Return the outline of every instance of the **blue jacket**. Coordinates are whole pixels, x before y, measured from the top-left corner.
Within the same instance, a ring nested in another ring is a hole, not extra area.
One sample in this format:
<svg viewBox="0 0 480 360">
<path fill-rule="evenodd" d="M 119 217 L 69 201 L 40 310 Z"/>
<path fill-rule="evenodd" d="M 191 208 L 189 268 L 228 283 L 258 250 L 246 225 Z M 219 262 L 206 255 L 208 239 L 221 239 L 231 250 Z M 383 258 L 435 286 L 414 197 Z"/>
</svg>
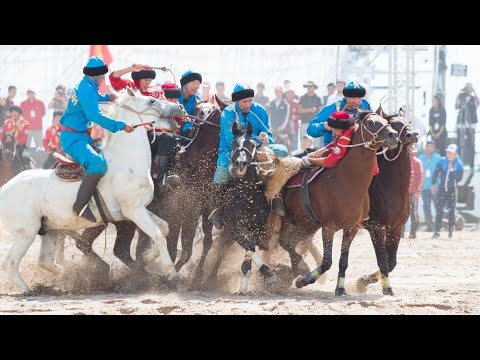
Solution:
<svg viewBox="0 0 480 360">
<path fill-rule="evenodd" d="M 197 95 L 193 96 L 191 96 L 187 99 L 186 100 L 183 92 L 183 90 L 179 99 L 178 98 L 178 103 L 183 105 L 186 111 L 189 115 L 194 115 L 197 100 L 201 102 L 201 98 Z M 186 131 L 193 126 L 191 122 L 186 122 L 182 128 L 182 132 Z"/>
<path fill-rule="evenodd" d="M 424 153 L 418 157 L 421 162 L 424 170 L 425 175 L 422 190 L 426 190 L 430 191 L 431 190 L 432 180 L 432 176 L 434 172 L 438 162 L 439 161 L 441 157 L 438 153 L 434 152 L 431 155 L 429 161 Z"/>
<path fill-rule="evenodd" d="M 443 191 L 454 191 L 458 182 L 460 182 L 463 176 L 463 163 L 458 156 L 453 163 L 453 171 L 448 171 L 448 160 L 446 157 L 442 157 L 438 162 L 432 177 L 432 185 L 435 184 L 440 192 Z"/>
<path fill-rule="evenodd" d="M 336 102 L 322 108 L 322 109 L 311 121 L 307 129 L 307 134 L 315 138 L 324 136 L 324 146 L 332 142 L 333 140 L 333 136 L 331 131 L 325 129 L 325 123 L 330 115 L 337 110 L 337 105 L 339 102 L 339 109 L 353 114 L 354 112 L 344 109 L 345 103 L 345 97 L 341 100 Z M 360 105 L 360 109 L 371 110 L 370 104 L 363 98 Z"/>
<path fill-rule="evenodd" d="M 65 126 L 76 130 L 84 132 L 93 126 L 92 122 L 96 123 L 102 127 L 112 132 L 116 132 L 125 129 L 125 123 L 106 116 L 102 113 L 99 105 L 99 101 L 109 101 L 109 94 L 98 94 L 98 87 L 94 81 L 85 76 L 73 90 L 65 111 L 61 118 L 60 123 Z M 68 147 L 75 137 L 61 137 L 61 145 L 64 148 Z M 65 139 L 72 139 L 71 142 Z"/>
<path fill-rule="evenodd" d="M 222 166 L 224 167 L 229 165 L 231 153 L 231 143 L 234 137 L 231 129 L 235 120 L 238 120 L 242 126 L 246 126 L 245 119 L 241 112 L 237 102 L 235 102 L 224 109 L 221 115 L 220 129 L 219 152 L 217 166 Z M 250 110 L 247 114 L 246 119 L 248 122 L 252 124 L 253 130 L 252 139 L 258 142 L 260 142 L 259 136 L 260 132 L 266 132 L 268 135 L 269 144 L 273 144 L 273 140 L 268 116 L 266 109 L 262 105 L 252 102 Z"/>
</svg>

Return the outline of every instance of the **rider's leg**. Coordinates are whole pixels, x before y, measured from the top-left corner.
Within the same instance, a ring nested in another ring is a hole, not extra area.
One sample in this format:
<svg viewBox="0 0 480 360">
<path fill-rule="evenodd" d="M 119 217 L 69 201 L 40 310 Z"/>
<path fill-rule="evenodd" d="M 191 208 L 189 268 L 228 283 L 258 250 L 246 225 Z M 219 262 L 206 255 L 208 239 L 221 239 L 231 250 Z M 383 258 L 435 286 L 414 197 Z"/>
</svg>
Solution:
<svg viewBox="0 0 480 360">
<path fill-rule="evenodd" d="M 88 206 L 91 199 L 100 180 L 106 172 L 108 167 L 103 154 L 97 152 L 92 148 L 87 139 L 81 139 L 72 144 L 68 149 L 67 153 L 73 157 L 78 162 L 86 168 L 86 174 L 81 184 L 77 194 L 77 198 L 73 206 L 73 212 L 89 221 L 96 223 L 97 220 Z"/>
<path fill-rule="evenodd" d="M 173 133 L 163 133 L 157 134 L 157 138 L 156 140 L 157 144 L 158 160 L 158 173 L 157 182 L 162 190 L 163 185 L 173 187 L 178 184 L 179 178 L 177 175 L 168 175 L 168 172 L 171 168 L 175 154 L 176 144 L 176 140 Z"/>
</svg>

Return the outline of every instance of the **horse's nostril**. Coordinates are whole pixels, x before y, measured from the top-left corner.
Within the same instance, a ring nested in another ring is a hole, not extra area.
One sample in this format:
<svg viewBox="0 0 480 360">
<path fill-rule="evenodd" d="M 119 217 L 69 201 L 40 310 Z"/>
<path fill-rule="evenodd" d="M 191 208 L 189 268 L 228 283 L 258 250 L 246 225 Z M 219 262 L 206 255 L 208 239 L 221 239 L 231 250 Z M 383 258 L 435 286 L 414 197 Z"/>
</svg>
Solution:
<svg viewBox="0 0 480 360">
<path fill-rule="evenodd" d="M 412 135 L 413 134 L 407 133 L 406 136 L 408 138 L 410 138 Z"/>
<path fill-rule="evenodd" d="M 390 138 L 392 138 L 396 135 L 394 133 L 390 132 L 389 135 Z"/>
</svg>

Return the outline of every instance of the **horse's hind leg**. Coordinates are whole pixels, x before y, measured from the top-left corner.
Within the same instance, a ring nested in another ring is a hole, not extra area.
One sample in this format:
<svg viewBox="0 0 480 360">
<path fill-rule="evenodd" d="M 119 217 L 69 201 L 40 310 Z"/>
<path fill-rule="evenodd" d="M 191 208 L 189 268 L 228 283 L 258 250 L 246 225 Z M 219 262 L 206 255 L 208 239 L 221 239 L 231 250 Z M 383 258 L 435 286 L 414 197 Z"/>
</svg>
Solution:
<svg viewBox="0 0 480 360">
<path fill-rule="evenodd" d="M 339 296 L 344 295 L 349 295 L 345 291 L 344 282 L 345 284 L 345 273 L 348 266 L 348 262 L 349 250 L 352 242 L 359 228 L 357 227 L 350 228 L 344 229 L 341 250 L 341 254 L 339 262 L 339 270 L 337 284 L 335 292 L 335 295 Z"/>
<path fill-rule="evenodd" d="M 114 223 L 117 230 L 117 233 L 113 250 L 114 255 L 126 265 L 130 270 L 135 271 L 142 269 L 134 260 L 131 256 L 130 251 L 131 245 L 135 232 L 137 226 L 131 221 L 124 220 Z"/>
<path fill-rule="evenodd" d="M 287 251 L 290 257 L 291 261 L 291 268 L 294 273 L 300 273 L 300 267 L 308 271 L 308 266 L 304 261 L 301 255 L 297 253 L 295 248 L 298 241 L 296 239 L 302 235 L 297 234 L 302 232 L 300 226 L 295 226 L 289 223 L 284 220 L 281 228 L 278 241 L 281 246 Z"/>
<path fill-rule="evenodd" d="M 194 285 L 196 283 L 200 284 L 204 274 L 204 265 L 208 254 L 213 244 L 212 233 L 213 224 L 208 220 L 208 215 L 205 211 L 202 215 L 202 229 L 204 234 L 202 254 L 197 267 L 193 281 Z"/>
<path fill-rule="evenodd" d="M 241 271 L 242 271 L 240 288 L 236 295 L 246 295 L 248 291 L 248 284 L 249 278 L 251 275 L 251 259 L 245 253 L 245 259 L 243 263 L 242 262 Z"/>
<path fill-rule="evenodd" d="M 41 237 L 41 246 L 39 258 L 39 265 L 45 269 L 57 275 L 61 275 L 63 272 L 63 268 L 55 263 L 55 256 L 60 237 L 63 234 L 59 231 L 50 230 L 47 234 Z"/>
<path fill-rule="evenodd" d="M 195 236 L 197 228 L 198 222 L 198 216 L 191 215 L 184 223 L 182 227 L 182 231 L 181 240 L 182 248 L 181 255 L 179 261 L 175 264 L 175 268 L 178 272 L 190 259 L 193 251 L 193 243 Z"/>
<path fill-rule="evenodd" d="M 10 280 L 15 284 L 22 294 L 29 292 L 29 288 L 19 273 L 18 269 L 22 259 L 33 242 L 35 238 L 36 233 L 29 236 L 15 236 L 12 245 L 8 254 L 4 261 L 4 267 L 8 275 Z"/>
<path fill-rule="evenodd" d="M 392 272 L 395 267 L 397 263 L 397 253 L 399 244 L 401 237 L 401 227 L 400 227 L 387 231 L 386 236 L 386 249 L 388 261 L 388 273 Z M 382 284 L 382 290 L 384 295 L 389 295 L 393 296 L 394 294 L 389 281 L 389 276 L 384 276 L 381 278 Z"/>
</svg>

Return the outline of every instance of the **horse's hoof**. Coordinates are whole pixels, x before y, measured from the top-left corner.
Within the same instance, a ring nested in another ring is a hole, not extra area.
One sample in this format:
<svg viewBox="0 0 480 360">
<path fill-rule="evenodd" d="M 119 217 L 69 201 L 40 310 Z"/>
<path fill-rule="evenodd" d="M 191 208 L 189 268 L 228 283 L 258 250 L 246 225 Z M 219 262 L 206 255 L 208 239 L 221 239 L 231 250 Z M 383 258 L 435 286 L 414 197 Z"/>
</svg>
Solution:
<svg viewBox="0 0 480 360">
<path fill-rule="evenodd" d="M 272 275 L 269 277 L 265 278 L 265 284 L 268 286 L 276 284 L 278 281 L 278 279 L 276 275 Z"/>
<path fill-rule="evenodd" d="M 364 279 L 361 278 L 357 280 L 356 287 L 356 292 L 360 294 L 365 294 L 367 290 L 367 284 Z"/>
<path fill-rule="evenodd" d="M 304 277 L 301 276 L 295 280 L 295 284 L 296 288 L 301 288 L 307 285 L 304 281 Z"/>
<path fill-rule="evenodd" d="M 336 288 L 335 291 L 335 295 L 338 296 L 348 295 L 345 290 L 345 288 Z"/>
<path fill-rule="evenodd" d="M 382 288 L 383 294 L 385 295 L 394 296 L 394 295 L 393 291 L 391 287 L 387 288 Z"/>
<path fill-rule="evenodd" d="M 183 281 L 183 280 L 179 274 L 175 271 L 168 277 L 168 281 L 172 284 L 176 285 L 180 285 Z"/>
</svg>

